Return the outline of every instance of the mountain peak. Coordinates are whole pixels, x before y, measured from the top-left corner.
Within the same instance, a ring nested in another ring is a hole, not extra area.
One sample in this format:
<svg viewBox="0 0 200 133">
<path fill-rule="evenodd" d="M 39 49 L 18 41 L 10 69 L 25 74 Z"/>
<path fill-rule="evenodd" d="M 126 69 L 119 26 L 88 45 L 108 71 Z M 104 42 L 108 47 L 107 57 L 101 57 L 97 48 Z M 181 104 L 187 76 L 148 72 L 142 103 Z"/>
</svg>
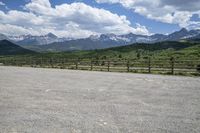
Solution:
<svg viewBox="0 0 200 133">
<path fill-rule="evenodd" d="M 178 32 L 187 32 L 189 31 L 185 28 L 183 28 Z"/>
<path fill-rule="evenodd" d="M 88 37 L 92 40 L 95 40 L 99 39 L 99 36 L 97 35 L 91 35 Z"/>
<path fill-rule="evenodd" d="M 56 38 L 58 37 L 54 34 L 50 32 L 50 33 L 47 34 L 47 36 L 52 38 Z"/>
<path fill-rule="evenodd" d="M 115 37 L 116 35 L 112 33 L 107 33 L 109 34 L 101 34 L 100 37 Z"/>
<path fill-rule="evenodd" d="M 131 32 L 126 35 L 136 35 Z"/>
</svg>

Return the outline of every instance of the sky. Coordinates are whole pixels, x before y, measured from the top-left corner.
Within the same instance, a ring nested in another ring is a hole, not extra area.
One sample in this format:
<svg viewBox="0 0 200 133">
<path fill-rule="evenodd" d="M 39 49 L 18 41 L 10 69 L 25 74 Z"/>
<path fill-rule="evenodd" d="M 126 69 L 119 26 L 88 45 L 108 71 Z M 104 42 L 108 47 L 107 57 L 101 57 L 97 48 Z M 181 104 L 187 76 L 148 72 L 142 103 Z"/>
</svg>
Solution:
<svg viewBox="0 0 200 133">
<path fill-rule="evenodd" d="M 200 0 L 0 0 L 0 33 L 7 35 L 23 35 L 27 34 L 38 35 L 44 35 L 50 33 L 50 32 L 60 37 L 81 38 L 87 37 L 91 35 L 96 35 L 113 33 L 118 35 L 131 33 L 145 35 L 149 35 L 159 33 L 164 34 L 168 34 L 181 29 L 182 28 L 187 28 L 188 30 L 195 29 L 200 29 Z"/>
</svg>

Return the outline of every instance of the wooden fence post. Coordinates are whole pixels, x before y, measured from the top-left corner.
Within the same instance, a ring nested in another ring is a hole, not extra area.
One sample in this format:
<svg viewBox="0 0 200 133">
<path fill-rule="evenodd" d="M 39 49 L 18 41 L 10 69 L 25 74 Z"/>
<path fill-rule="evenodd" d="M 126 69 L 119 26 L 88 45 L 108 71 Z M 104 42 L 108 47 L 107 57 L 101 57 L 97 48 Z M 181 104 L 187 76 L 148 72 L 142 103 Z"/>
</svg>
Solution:
<svg viewBox="0 0 200 133">
<path fill-rule="evenodd" d="M 93 69 L 93 61 L 91 61 L 91 72 Z"/>
<path fill-rule="evenodd" d="M 16 60 L 16 66 L 19 66 L 18 62 L 18 58 L 16 58 L 15 62 Z"/>
<path fill-rule="evenodd" d="M 149 56 L 148 61 L 148 72 L 151 73 L 151 58 Z"/>
<path fill-rule="evenodd" d="M 40 67 L 44 66 L 43 65 L 43 58 L 41 57 L 40 63 Z"/>
<path fill-rule="evenodd" d="M 78 60 L 75 62 L 76 66 L 76 71 L 78 68 Z"/>
<path fill-rule="evenodd" d="M 30 67 L 32 67 L 32 58 L 30 56 L 29 59 Z"/>
<path fill-rule="evenodd" d="M 50 58 L 50 64 L 52 68 L 54 67 L 53 64 L 53 58 Z"/>
<path fill-rule="evenodd" d="M 110 70 L 110 61 L 108 61 L 108 73 Z"/>
<path fill-rule="evenodd" d="M 65 58 L 63 58 L 62 63 L 62 68 L 65 69 Z"/>
<path fill-rule="evenodd" d="M 174 65 L 175 61 L 173 56 L 170 60 L 171 60 L 171 74 L 174 75 Z"/>
<path fill-rule="evenodd" d="M 4 65 L 6 66 L 6 59 L 4 57 L 3 64 Z"/>
<path fill-rule="evenodd" d="M 128 59 L 127 64 L 127 72 L 130 72 L 130 61 Z"/>
</svg>

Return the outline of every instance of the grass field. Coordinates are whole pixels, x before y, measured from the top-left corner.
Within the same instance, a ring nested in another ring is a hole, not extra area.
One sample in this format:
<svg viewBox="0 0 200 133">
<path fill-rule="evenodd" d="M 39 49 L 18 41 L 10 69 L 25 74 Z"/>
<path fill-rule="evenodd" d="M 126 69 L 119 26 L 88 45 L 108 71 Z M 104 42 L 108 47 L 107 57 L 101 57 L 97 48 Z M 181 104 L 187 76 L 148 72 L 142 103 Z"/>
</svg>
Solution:
<svg viewBox="0 0 200 133">
<path fill-rule="evenodd" d="M 200 44 L 196 42 L 161 42 L 163 43 L 147 44 L 137 44 L 126 46 L 112 48 L 99 50 L 83 51 L 60 52 L 56 53 L 41 53 L 24 55 L 0 56 L 0 62 L 2 62 L 6 65 L 24 66 L 45 67 L 61 68 L 74 69 L 88 70 L 109 71 L 113 71 L 126 72 L 124 71 L 132 72 L 153 73 L 168 74 L 173 73 L 173 69 L 176 71 L 175 74 L 184 75 L 199 75 L 198 69 L 200 64 Z M 172 60 L 173 59 L 173 64 L 172 65 Z"/>
</svg>

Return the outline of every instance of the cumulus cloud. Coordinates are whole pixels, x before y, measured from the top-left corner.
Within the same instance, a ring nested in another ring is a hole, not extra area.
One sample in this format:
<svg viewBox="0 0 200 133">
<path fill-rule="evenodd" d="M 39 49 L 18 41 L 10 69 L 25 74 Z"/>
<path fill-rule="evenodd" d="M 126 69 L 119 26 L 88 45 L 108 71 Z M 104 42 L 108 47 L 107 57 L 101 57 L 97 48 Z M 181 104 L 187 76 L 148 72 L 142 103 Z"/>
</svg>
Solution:
<svg viewBox="0 0 200 133">
<path fill-rule="evenodd" d="M 132 32 L 139 34 L 150 34 L 146 27 L 138 24 L 136 27 L 132 27 L 130 21 L 125 17 L 127 16 L 115 14 L 107 10 L 103 9 L 95 8 L 80 2 L 76 2 L 71 4 L 64 4 L 52 6 L 49 0 L 32 0 L 24 6 L 24 11 L 11 10 L 7 12 L 0 11 L 0 32 L 8 34 L 15 34 L 10 32 L 16 32 L 16 34 L 30 34 L 30 32 L 35 35 L 46 34 L 49 32 L 51 32 L 61 37 L 73 37 L 78 38 L 87 37 L 93 34 L 113 33 L 118 34 L 123 34 Z M 5 31 L 6 26 L 14 31 L 9 30 Z"/>
<path fill-rule="evenodd" d="M 196 14 L 198 14 L 200 17 L 200 0 L 96 0 L 96 2 L 101 3 L 109 3 L 113 4 L 116 3 L 120 4 L 125 7 L 134 11 L 135 12 L 148 18 L 151 19 L 162 22 L 166 23 L 177 24 L 181 27 L 190 27 L 190 24 L 193 24 L 197 22 L 191 20 L 191 17 Z"/>
<path fill-rule="evenodd" d="M 5 6 L 5 3 L 4 3 L 0 1 L 0 6 Z"/>
<path fill-rule="evenodd" d="M 199 11 L 200 9 L 200 5 L 199 7 L 200 3 L 200 0 L 161 0 L 161 2 L 163 5 L 167 5 L 172 6 L 181 11 Z"/>
<path fill-rule="evenodd" d="M 39 35 L 39 32 L 31 28 L 26 28 L 19 26 L 8 24 L 0 24 L 0 31 L 1 33 L 5 33 L 9 35 L 15 35 L 13 36 L 18 35 L 23 35 L 28 34 Z"/>
</svg>

